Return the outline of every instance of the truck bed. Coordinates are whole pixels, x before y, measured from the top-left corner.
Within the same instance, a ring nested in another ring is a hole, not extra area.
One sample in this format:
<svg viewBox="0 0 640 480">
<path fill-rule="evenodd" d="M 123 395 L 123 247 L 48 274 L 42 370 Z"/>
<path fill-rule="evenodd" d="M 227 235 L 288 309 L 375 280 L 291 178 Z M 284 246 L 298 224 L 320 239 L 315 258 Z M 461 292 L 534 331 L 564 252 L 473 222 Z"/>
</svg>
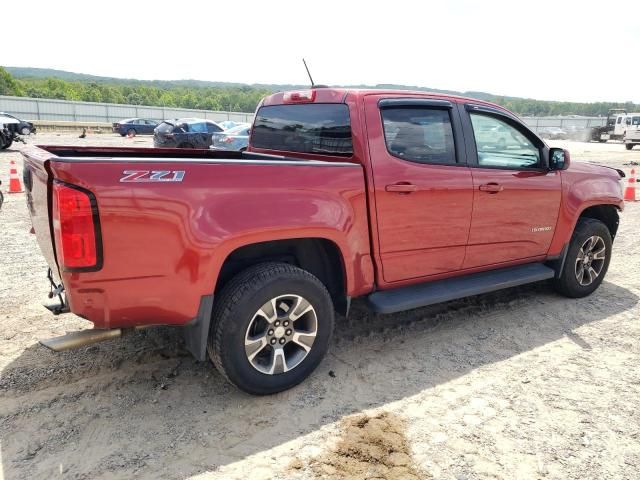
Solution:
<svg viewBox="0 0 640 480">
<path fill-rule="evenodd" d="M 311 160 L 263 154 L 177 149 L 56 146 L 32 146 L 23 150 L 28 205 L 37 240 L 56 279 L 64 285 L 71 311 L 94 322 L 97 328 L 127 327 L 154 324 L 185 324 L 196 317 L 203 298 L 213 295 L 221 265 L 234 250 L 247 244 L 300 237 L 325 239 L 336 244 L 343 251 L 348 278 L 354 278 L 353 266 L 369 255 L 369 244 L 364 176 L 361 164 Z M 79 273 L 59 268 L 54 241 L 52 215 L 52 185 L 54 181 L 79 187 L 93 193 L 98 213 L 102 266 L 98 270 Z"/>
</svg>

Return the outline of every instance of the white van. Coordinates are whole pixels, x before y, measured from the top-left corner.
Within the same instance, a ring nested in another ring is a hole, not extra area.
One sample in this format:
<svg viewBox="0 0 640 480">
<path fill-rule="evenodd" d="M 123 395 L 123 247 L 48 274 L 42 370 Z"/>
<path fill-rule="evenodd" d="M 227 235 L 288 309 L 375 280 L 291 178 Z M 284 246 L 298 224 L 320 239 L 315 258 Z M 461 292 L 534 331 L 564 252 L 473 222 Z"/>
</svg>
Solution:
<svg viewBox="0 0 640 480">
<path fill-rule="evenodd" d="M 623 138 L 624 143 L 627 150 L 631 150 L 634 145 L 640 145 L 640 113 L 630 113 L 626 115 L 625 123 L 626 129 Z"/>
</svg>

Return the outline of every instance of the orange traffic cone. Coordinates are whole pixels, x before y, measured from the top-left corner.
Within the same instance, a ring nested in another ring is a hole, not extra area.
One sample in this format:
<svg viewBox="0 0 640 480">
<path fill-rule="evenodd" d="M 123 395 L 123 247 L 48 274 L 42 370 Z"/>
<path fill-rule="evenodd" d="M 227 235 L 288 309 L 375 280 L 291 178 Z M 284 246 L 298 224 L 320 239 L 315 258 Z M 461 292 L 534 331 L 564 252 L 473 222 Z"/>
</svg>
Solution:
<svg viewBox="0 0 640 480">
<path fill-rule="evenodd" d="M 636 186 L 635 169 L 631 169 L 630 176 L 628 180 L 628 184 L 625 189 L 624 196 L 624 201 L 637 201 L 636 194 Z"/>
<path fill-rule="evenodd" d="M 20 182 L 15 164 L 15 161 L 12 160 L 10 163 L 10 178 L 9 189 L 8 193 L 19 193 L 23 192 L 23 190 Z"/>
</svg>

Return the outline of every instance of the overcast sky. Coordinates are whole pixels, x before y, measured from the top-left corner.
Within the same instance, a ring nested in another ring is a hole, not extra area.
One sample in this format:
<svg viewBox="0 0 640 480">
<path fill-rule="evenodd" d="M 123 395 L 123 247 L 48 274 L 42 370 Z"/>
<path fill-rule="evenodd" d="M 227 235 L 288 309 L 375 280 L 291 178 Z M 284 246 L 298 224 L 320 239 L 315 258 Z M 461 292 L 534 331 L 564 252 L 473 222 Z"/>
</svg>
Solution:
<svg viewBox="0 0 640 480">
<path fill-rule="evenodd" d="M 640 101 L 640 1 L 621 2 L 541 0 L 524 2 L 470 1 L 314 1 L 243 0 L 239 1 L 127 1 L 105 2 L 34 0 L 25 7 L 14 9 L 2 19 L 2 38 L 14 36 L 19 40 L 5 43 L 0 55 L 1 65 L 52 68 L 98 75 L 143 79 L 192 79 L 254 83 L 307 83 L 307 77 L 300 59 L 305 56 L 317 84 L 364 84 L 391 83 L 464 91 L 470 90 L 540 99 L 582 101 Z"/>
</svg>

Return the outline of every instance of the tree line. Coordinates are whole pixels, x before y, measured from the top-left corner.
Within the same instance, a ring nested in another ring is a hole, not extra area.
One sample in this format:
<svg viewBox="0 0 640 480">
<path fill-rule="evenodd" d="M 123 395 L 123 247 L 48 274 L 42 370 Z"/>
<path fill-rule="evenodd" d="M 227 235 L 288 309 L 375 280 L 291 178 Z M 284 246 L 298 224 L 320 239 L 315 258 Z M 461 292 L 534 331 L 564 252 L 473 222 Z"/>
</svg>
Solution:
<svg viewBox="0 0 640 480">
<path fill-rule="evenodd" d="M 97 80 L 68 80 L 54 77 L 44 78 L 31 77 L 17 78 L 0 66 L 0 95 L 20 96 L 80 101 L 159 106 L 195 109 L 253 112 L 261 98 L 287 86 L 271 85 L 236 85 L 206 86 L 208 82 L 186 81 L 146 81 L 113 79 Z M 464 95 L 496 103 L 523 116 L 545 116 L 566 115 L 605 116 L 610 108 L 624 108 L 628 111 L 640 111 L 640 106 L 631 102 L 622 103 L 606 102 L 587 103 L 547 101 L 513 97 L 498 96 L 481 92 L 466 92 Z M 405 87 L 411 89 L 416 87 Z"/>
</svg>

